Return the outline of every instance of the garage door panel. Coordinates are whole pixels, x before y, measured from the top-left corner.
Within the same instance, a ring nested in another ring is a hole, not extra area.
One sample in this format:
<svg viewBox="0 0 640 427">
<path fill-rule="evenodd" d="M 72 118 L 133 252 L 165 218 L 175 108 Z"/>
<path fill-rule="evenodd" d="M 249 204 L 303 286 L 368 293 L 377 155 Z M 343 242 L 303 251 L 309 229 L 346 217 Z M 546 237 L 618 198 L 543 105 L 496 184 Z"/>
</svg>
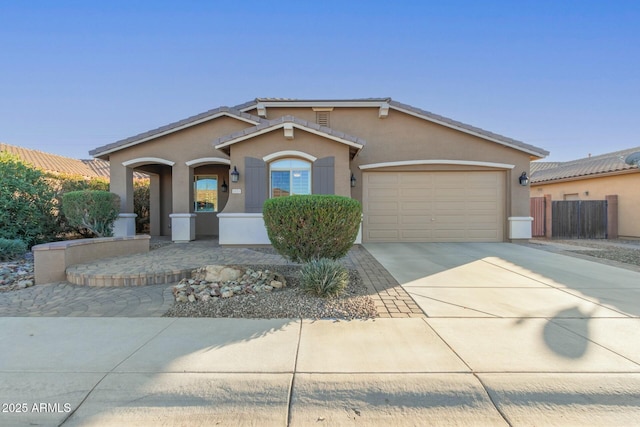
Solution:
<svg viewBox="0 0 640 427">
<path fill-rule="evenodd" d="M 368 234 L 370 241 L 399 241 L 399 230 L 371 230 Z"/>
<path fill-rule="evenodd" d="M 400 218 L 396 215 L 370 215 L 367 220 L 369 224 L 398 224 Z"/>
<path fill-rule="evenodd" d="M 419 174 L 413 173 L 398 173 L 398 181 L 401 185 L 405 186 L 409 186 L 422 187 L 427 188 L 433 185 L 435 181 L 433 176 L 429 175 Z"/>
<path fill-rule="evenodd" d="M 410 229 L 406 230 L 400 230 L 400 236 L 403 241 L 422 241 L 432 238 L 432 230 L 416 229 Z"/>
<path fill-rule="evenodd" d="M 403 198 L 410 198 L 420 200 L 429 200 L 433 197 L 433 193 L 432 189 L 426 188 L 428 189 L 420 188 L 405 188 L 400 190 L 399 194 Z"/>
<path fill-rule="evenodd" d="M 403 216 L 398 216 L 399 220 L 398 219 L 398 224 L 405 226 L 414 227 L 417 225 L 421 225 L 421 228 L 431 228 L 431 225 L 428 223 L 431 221 L 431 217 L 426 216 L 422 215 L 401 215 Z"/>
<path fill-rule="evenodd" d="M 420 241 L 424 242 L 471 241 L 502 241 L 504 233 L 505 173 L 500 171 L 474 172 L 457 171 L 455 172 L 364 172 L 363 177 L 364 236 L 365 241 Z"/>
</svg>

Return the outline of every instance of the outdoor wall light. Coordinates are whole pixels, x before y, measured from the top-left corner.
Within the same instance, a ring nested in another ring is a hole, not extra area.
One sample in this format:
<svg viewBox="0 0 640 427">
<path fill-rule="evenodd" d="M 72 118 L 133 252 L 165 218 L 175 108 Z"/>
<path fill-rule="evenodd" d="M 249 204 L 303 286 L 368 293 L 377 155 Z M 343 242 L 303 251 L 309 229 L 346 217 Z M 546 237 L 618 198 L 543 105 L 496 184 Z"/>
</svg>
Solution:
<svg viewBox="0 0 640 427">
<path fill-rule="evenodd" d="M 350 184 L 352 188 L 356 186 L 356 179 L 353 173 L 352 172 L 350 179 Z"/>
<path fill-rule="evenodd" d="M 232 172 L 230 174 L 232 183 L 237 183 L 240 175 L 235 165 L 234 168 Z"/>
<path fill-rule="evenodd" d="M 223 179 L 223 184 L 221 186 L 221 191 L 225 193 L 228 191 L 228 186 L 226 182 L 227 181 Z"/>
<path fill-rule="evenodd" d="M 526 173 L 527 172 L 522 172 L 522 173 L 519 178 L 519 182 L 521 186 L 527 186 L 529 183 L 529 178 Z"/>
</svg>

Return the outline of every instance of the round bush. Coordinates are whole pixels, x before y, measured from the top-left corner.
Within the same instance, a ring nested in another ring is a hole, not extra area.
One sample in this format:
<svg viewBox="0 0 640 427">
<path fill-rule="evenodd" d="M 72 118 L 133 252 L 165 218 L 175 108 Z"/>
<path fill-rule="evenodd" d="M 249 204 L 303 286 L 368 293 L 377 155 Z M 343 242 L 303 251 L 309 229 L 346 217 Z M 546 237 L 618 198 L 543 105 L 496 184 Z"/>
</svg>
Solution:
<svg viewBox="0 0 640 427">
<path fill-rule="evenodd" d="M 356 200 L 346 197 L 331 195 L 297 195 L 266 200 L 263 206 L 263 215 L 269 238 L 273 246 L 279 253 L 293 262 L 306 262 L 322 258 L 337 259 L 344 257 L 352 246 L 358 234 L 362 211 L 361 204 Z"/>
<path fill-rule="evenodd" d="M 307 292 L 323 297 L 336 296 L 342 293 L 349 283 L 349 274 L 345 267 L 341 265 L 338 261 L 324 258 L 317 260 L 313 260 L 303 265 L 301 271 L 300 287 Z"/>
<path fill-rule="evenodd" d="M 120 198 L 116 194 L 105 191 L 82 190 L 65 193 L 62 198 L 62 205 L 63 211 L 71 226 L 81 228 L 85 228 L 91 231 L 98 237 L 107 237 L 112 235 L 112 231 L 113 225 L 118 216 L 120 204 Z"/>
</svg>

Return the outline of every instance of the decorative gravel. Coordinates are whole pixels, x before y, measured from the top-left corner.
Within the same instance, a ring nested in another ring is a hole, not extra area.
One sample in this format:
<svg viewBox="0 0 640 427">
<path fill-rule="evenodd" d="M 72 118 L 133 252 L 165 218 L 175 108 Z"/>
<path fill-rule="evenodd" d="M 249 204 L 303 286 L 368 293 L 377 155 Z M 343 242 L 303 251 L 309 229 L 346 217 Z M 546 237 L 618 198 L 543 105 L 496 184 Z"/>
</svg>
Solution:
<svg viewBox="0 0 640 427">
<path fill-rule="evenodd" d="M 281 289 L 275 289 L 270 292 L 263 292 L 247 295 L 238 295 L 228 298 L 221 298 L 216 300 L 188 302 L 176 302 L 172 308 L 164 315 L 167 317 L 218 317 L 241 318 L 269 318 L 350 319 L 365 319 L 377 317 L 377 312 L 374 302 L 368 295 L 368 290 L 355 270 L 349 270 L 350 283 L 344 293 L 338 297 L 324 298 L 305 293 L 299 286 L 300 265 L 251 265 L 242 267 L 257 270 L 265 270 L 276 271 L 285 277 L 288 286 Z"/>
<path fill-rule="evenodd" d="M 636 266 L 640 266 L 640 245 L 635 241 L 631 241 L 617 240 L 613 242 L 609 241 L 600 242 L 571 240 L 569 244 L 599 250 L 570 250 L 573 252 L 598 258 L 615 261 Z M 615 243 L 615 246 L 609 243 Z M 559 243 L 565 243 L 561 241 Z"/>
</svg>

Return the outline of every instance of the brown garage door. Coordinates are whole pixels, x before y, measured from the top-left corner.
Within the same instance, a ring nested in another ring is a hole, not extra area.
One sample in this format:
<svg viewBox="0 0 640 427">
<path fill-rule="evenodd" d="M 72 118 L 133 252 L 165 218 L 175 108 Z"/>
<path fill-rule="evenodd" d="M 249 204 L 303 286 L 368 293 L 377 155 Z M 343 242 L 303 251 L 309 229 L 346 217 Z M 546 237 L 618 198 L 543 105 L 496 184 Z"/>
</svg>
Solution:
<svg viewBox="0 0 640 427">
<path fill-rule="evenodd" d="M 363 202 L 364 217 L 363 232 L 364 242 L 490 242 L 503 241 L 504 227 L 505 183 L 504 172 L 497 171 L 475 172 L 367 172 L 363 174 L 364 187 Z"/>
</svg>

